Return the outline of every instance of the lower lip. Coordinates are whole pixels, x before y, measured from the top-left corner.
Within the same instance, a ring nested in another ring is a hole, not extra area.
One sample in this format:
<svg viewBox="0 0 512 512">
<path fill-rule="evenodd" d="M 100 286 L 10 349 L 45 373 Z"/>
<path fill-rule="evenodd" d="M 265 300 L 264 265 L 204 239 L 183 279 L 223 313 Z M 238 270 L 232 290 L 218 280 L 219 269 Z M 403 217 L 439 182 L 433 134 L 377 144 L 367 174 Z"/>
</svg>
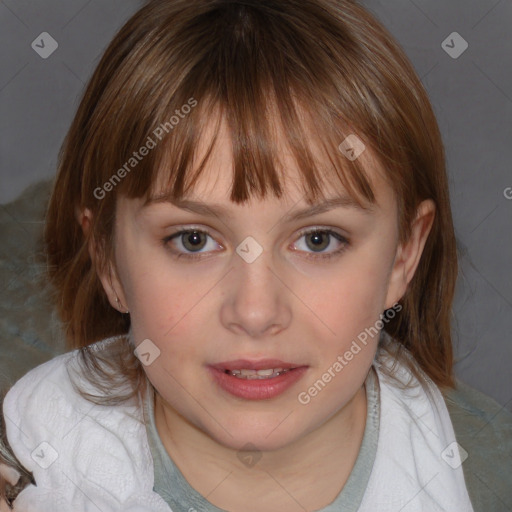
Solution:
<svg viewBox="0 0 512 512">
<path fill-rule="evenodd" d="M 217 384 L 225 391 L 237 397 L 252 400 L 260 400 L 271 399 L 278 396 L 283 393 L 299 380 L 307 372 L 307 367 L 301 367 L 290 370 L 276 377 L 265 379 L 243 379 L 235 377 L 217 368 L 210 367 L 208 368 Z"/>
</svg>

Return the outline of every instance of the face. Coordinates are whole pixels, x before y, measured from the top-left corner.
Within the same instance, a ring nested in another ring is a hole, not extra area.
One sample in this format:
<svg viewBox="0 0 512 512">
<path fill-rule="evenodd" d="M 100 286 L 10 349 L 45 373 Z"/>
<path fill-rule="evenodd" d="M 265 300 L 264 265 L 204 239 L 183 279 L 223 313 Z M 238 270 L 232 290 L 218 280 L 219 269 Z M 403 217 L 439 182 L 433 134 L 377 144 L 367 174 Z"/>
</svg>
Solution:
<svg viewBox="0 0 512 512">
<path fill-rule="evenodd" d="M 378 200 L 371 212 L 344 205 L 294 218 L 294 213 L 309 207 L 296 184 L 298 174 L 292 157 L 283 157 L 288 179 L 285 184 L 286 196 L 279 200 L 272 196 L 237 206 L 229 200 L 231 173 L 230 141 L 224 126 L 205 173 L 189 199 L 204 205 L 223 207 L 215 216 L 204 211 L 194 212 L 163 201 L 144 206 L 142 200 L 118 199 L 115 244 L 117 270 L 112 285 L 131 315 L 131 334 L 135 346 L 145 340 L 150 365 L 143 367 L 166 407 L 222 445 L 236 449 L 251 441 L 261 450 L 277 449 L 308 435 L 341 412 L 362 387 L 378 344 L 378 335 L 357 342 L 359 352 L 352 343 L 379 320 L 381 313 L 401 299 L 417 262 L 412 251 L 404 254 L 398 245 L 397 210 L 392 191 L 379 174 L 377 165 L 366 151 L 358 158 L 365 158 Z M 346 195 L 339 185 L 325 190 L 326 199 Z M 102 279 L 109 297 L 113 297 L 106 279 Z M 226 372 L 246 369 L 237 376 Z M 323 384 L 310 391 L 320 379 Z"/>
</svg>

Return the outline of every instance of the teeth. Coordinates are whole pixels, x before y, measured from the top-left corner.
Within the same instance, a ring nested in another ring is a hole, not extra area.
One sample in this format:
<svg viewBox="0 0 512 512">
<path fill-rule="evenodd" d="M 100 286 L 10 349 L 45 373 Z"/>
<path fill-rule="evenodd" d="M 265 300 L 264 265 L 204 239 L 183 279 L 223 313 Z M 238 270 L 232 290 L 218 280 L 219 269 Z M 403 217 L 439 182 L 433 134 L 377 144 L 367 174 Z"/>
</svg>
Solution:
<svg viewBox="0 0 512 512">
<path fill-rule="evenodd" d="M 279 371 L 279 369 L 274 370 L 272 369 L 269 369 L 265 370 L 259 370 L 257 371 L 257 375 L 264 376 L 269 376 L 273 374 L 275 372 Z"/>
<path fill-rule="evenodd" d="M 227 373 L 239 378 L 249 379 L 247 380 L 258 379 L 271 378 L 276 377 L 290 370 L 289 369 L 277 368 L 272 369 L 264 369 L 260 370 L 246 369 L 226 370 Z"/>
</svg>

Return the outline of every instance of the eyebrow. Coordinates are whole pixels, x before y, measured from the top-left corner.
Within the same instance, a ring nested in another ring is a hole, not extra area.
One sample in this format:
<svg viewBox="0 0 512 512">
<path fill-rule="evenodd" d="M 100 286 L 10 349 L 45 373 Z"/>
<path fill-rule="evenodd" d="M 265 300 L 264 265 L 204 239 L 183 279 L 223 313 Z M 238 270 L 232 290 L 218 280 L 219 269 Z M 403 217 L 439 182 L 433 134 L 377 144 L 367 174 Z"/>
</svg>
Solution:
<svg viewBox="0 0 512 512">
<path fill-rule="evenodd" d="M 374 214 L 375 210 L 372 205 L 362 205 L 349 196 L 342 195 L 330 198 L 321 203 L 316 204 L 300 210 L 294 211 L 284 215 L 283 222 L 289 222 L 302 219 L 329 211 L 339 207 L 355 210 L 366 215 Z M 220 219 L 225 218 L 233 218 L 233 215 L 228 208 L 219 204 L 208 204 L 201 202 L 186 199 L 178 200 L 173 200 L 167 195 L 161 195 L 150 198 L 143 206 L 146 207 L 152 204 L 165 203 L 169 203 L 181 209 L 205 216 L 212 216 Z"/>
</svg>

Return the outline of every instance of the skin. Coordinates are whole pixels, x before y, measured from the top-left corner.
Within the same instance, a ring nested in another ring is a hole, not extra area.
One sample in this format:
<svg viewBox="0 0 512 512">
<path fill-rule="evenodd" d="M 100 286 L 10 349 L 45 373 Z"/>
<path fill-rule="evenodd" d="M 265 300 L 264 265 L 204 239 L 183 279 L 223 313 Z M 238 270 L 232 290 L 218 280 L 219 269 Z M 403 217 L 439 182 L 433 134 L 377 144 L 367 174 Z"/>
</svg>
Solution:
<svg viewBox="0 0 512 512">
<path fill-rule="evenodd" d="M 6 482 L 12 486 L 13 486 L 19 481 L 20 475 L 18 471 L 0 462 L 0 512 L 8 512 L 12 509 L 8 505 L 6 500 L 1 497 L 5 492 L 5 488 Z"/>
<path fill-rule="evenodd" d="M 362 155 L 377 197 L 377 207 L 372 215 L 342 207 L 291 223 L 282 220 L 289 211 L 307 207 L 298 183 L 296 164 L 283 146 L 283 162 L 287 177 L 285 198 L 277 199 L 271 196 L 239 206 L 229 201 L 232 170 L 229 138 L 223 124 L 217 146 L 191 199 L 224 205 L 233 215 L 227 219 L 189 213 L 165 202 L 142 208 L 142 201 L 118 198 L 115 243 L 115 266 L 99 276 L 112 306 L 131 315 L 133 341 L 137 345 L 148 337 L 162 353 L 145 371 L 156 391 L 155 421 L 164 446 L 189 483 L 216 506 L 231 512 L 317 510 L 332 502 L 343 487 L 353 467 L 361 445 L 366 419 L 366 397 L 364 382 L 377 349 L 378 336 L 374 337 L 308 405 L 299 404 L 296 396 L 317 381 L 349 347 L 358 334 L 374 324 L 384 310 L 393 306 L 403 295 L 417 267 L 436 211 L 432 200 L 421 202 L 409 242 L 399 246 L 396 203 L 391 187 L 384 180 L 379 165 L 367 149 Z M 233 359 L 270 357 L 310 366 L 304 377 L 283 394 L 270 400 L 253 401 L 232 397 L 214 384 L 204 365 Z M 204 259 L 173 258 L 173 251 L 191 255 L 191 245 L 183 246 L 183 236 L 163 245 L 162 239 L 184 228 L 208 230 L 199 249 Z M 316 253 L 310 235 L 299 235 L 302 228 L 331 228 L 350 241 L 343 252 L 329 259 L 314 258 L 320 253 L 332 253 L 343 246 L 332 235 Z M 234 250 L 248 236 L 252 236 L 264 250 L 253 263 L 246 263 Z M 252 467 L 245 466 L 237 457 L 238 449 L 251 442 L 260 451 L 261 459 Z M 84 209 L 79 220 L 87 231 L 91 212 Z M 325 189 L 328 198 L 343 191 L 339 185 Z M 199 142 L 199 156 L 206 147 L 207 137 Z"/>
</svg>

